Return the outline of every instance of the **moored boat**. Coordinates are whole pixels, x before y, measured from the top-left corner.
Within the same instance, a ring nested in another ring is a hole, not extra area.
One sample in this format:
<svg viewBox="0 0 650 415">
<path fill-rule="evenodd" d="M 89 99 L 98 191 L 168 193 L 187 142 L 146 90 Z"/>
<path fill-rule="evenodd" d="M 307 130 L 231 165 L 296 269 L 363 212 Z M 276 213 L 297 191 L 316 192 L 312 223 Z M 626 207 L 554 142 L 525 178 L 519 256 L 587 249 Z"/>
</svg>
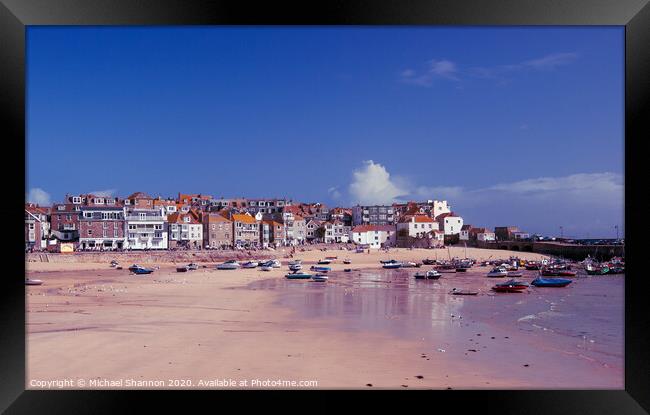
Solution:
<svg viewBox="0 0 650 415">
<path fill-rule="evenodd" d="M 419 264 L 418 264 L 414 262 L 406 261 L 408 262 L 403 262 L 401 266 L 403 268 L 419 267 Z"/>
<path fill-rule="evenodd" d="M 503 283 L 498 283 L 491 289 L 496 292 L 521 292 L 530 286 L 529 284 L 524 282 L 514 280 L 510 280 Z"/>
<path fill-rule="evenodd" d="M 343 260 L 343 263 L 346 264 L 351 264 L 351 260 L 347 258 Z"/>
<path fill-rule="evenodd" d="M 316 282 L 324 282 L 328 281 L 329 276 L 322 274 L 317 274 L 313 276 L 312 275 L 312 280 Z"/>
<path fill-rule="evenodd" d="M 327 272 L 331 271 L 331 268 L 329 267 L 325 267 L 313 266 L 309 268 L 311 269 L 310 270 L 317 272 Z"/>
<path fill-rule="evenodd" d="M 303 272 L 294 272 L 285 275 L 285 278 L 290 279 L 308 279 L 312 278 L 312 274 L 307 273 Z"/>
<path fill-rule="evenodd" d="M 507 274 L 508 277 L 516 278 L 523 277 L 523 273 L 520 271 L 511 271 L 507 272 Z"/>
<path fill-rule="evenodd" d="M 252 261 L 248 261 L 241 264 L 242 269 L 243 268 L 255 268 L 258 266 L 257 262 Z"/>
<path fill-rule="evenodd" d="M 272 271 L 273 267 L 269 265 L 262 265 L 260 268 L 261 271 Z"/>
<path fill-rule="evenodd" d="M 478 291 L 470 290 L 459 290 L 455 288 L 454 287 L 450 293 L 454 295 L 477 295 L 478 293 Z"/>
<path fill-rule="evenodd" d="M 146 268 L 139 266 L 136 265 L 129 268 L 129 270 L 134 274 L 141 275 L 150 274 L 154 272 L 154 270 L 149 268 Z"/>
<path fill-rule="evenodd" d="M 502 278 L 508 276 L 508 272 L 504 267 L 500 266 L 493 268 L 491 271 L 486 274 L 487 277 L 492 278 Z"/>
<path fill-rule="evenodd" d="M 438 279 L 441 277 L 441 273 L 435 270 L 428 270 L 425 275 L 427 279 Z"/>
<path fill-rule="evenodd" d="M 230 260 L 216 266 L 216 269 L 221 270 L 233 270 L 238 269 L 242 266 L 235 260 Z"/>
<path fill-rule="evenodd" d="M 187 265 L 188 270 L 198 270 L 199 267 L 198 264 L 194 263 L 191 263 Z"/>
<path fill-rule="evenodd" d="M 428 258 L 427 258 L 423 260 L 422 259 L 422 264 L 427 265 L 435 265 L 437 261 L 436 260 L 432 260 Z"/>
<path fill-rule="evenodd" d="M 574 271 L 568 270 L 564 269 L 566 270 L 558 270 L 557 275 L 561 277 L 574 277 L 578 274 Z"/>
<path fill-rule="evenodd" d="M 382 268 L 389 269 L 397 269 L 401 267 L 403 265 L 399 262 L 395 261 L 396 262 L 384 263 L 382 266 Z"/>
<path fill-rule="evenodd" d="M 42 285 L 43 283 L 43 281 L 38 279 L 32 279 L 26 278 L 25 281 L 25 285 Z"/>
<path fill-rule="evenodd" d="M 291 264 L 293 265 L 289 265 L 289 270 L 294 271 L 298 271 L 302 269 L 302 265 L 300 264 Z"/>
<path fill-rule="evenodd" d="M 331 262 L 331 260 L 329 259 L 322 259 L 318 261 L 317 264 L 324 264 L 322 265 L 330 264 Z"/>
<path fill-rule="evenodd" d="M 176 271 L 179 272 L 187 272 L 189 270 L 188 266 L 178 266 L 177 268 L 176 266 Z"/>
<path fill-rule="evenodd" d="M 557 278 L 546 278 L 536 277 L 530 284 L 537 287 L 564 287 L 573 282 L 569 279 Z"/>
</svg>

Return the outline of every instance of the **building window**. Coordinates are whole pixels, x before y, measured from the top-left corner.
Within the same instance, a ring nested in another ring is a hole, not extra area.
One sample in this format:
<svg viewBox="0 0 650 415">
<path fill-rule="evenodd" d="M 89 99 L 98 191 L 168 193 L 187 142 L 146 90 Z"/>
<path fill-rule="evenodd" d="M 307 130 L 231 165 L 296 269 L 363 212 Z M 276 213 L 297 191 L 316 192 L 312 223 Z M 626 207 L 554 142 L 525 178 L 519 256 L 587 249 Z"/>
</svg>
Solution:
<svg viewBox="0 0 650 415">
<path fill-rule="evenodd" d="M 92 236 L 92 229 L 88 229 L 88 236 Z"/>
<path fill-rule="evenodd" d="M 114 238 L 118 238 L 118 229 L 114 229 Z"/>
<path fill-rule="evenodd" d="M 105 228 L 103 231 L 103 234 L 102 234 L 105 239 L 107 236 L 107 231 Z"/>
<path fill-rule="evenodd" d="M 108 222 L 103 222 L 102 225 L 104 229 L 107 229 L 108 227 Z"/>
</svg>

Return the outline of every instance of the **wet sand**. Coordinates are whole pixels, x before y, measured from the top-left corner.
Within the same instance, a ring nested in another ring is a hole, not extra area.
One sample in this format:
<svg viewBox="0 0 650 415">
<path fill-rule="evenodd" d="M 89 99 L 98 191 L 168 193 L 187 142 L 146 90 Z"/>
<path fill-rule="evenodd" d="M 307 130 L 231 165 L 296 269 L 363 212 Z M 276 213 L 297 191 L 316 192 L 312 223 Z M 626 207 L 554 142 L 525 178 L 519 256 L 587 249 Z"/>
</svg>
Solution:
<svg viewBox="0 0 650 415">
<path fill-rule="evenodd" d="M 75 384 L 65 389 L 253 388 L 278 387 L 251 384 L 253 380 L 318 381 L 317 388 L 623 388 L 623 276 L 577 278 L 568 288 L 548 289 L 530 288 L 526 294 L 490 294 L 489 287 L 500 280 L 483 277 L 487 269 L 478 267 L 468 273 L 444 274 L 439 281 L 415 281 L 411 274 L 431 267 L 390 271 L 379 268 L 379 259 L 421 260 L 434 257 L 432 250 L 401 250 L 358 254 L 342 251 L 298 253 L 307 268 L 323 256 L 338 255 L 328 283 L 285 280 L 286 266 L 270 272 L 254 270 L 218 271 L 211 267 L 178 274 L 172 264 L 158 264 L 161 268 L 150 276 L 134 276 L 103 264 L 76 264 L 28 263 L 28 276 L 44 280 L 43 286 L 27 286 L 27 389 L 47 388 L 42 381 L 71 379 Z M 537 259 L 540 255 L 468 249 L 468 256 L 479 258 L 506 258 L 513 253 Z M 452 287 L 481 289 L 477 297 L 449 296 Z M 455 251 L 437 250 L 437 256 L 465 256 L 463 247 Z M 163 386 L 127 385 L 127 381 L 163 381 Z M 106 381 L 100 386 L 89 385 L 91 378 Z M 341 264 L 342 257 L 352 258 L 353 265 Z M 345 268 L 360 269 L 351 273 L 340 272 Z M 231 379 L 235 386 L 216 382 Z"/>
</svg>

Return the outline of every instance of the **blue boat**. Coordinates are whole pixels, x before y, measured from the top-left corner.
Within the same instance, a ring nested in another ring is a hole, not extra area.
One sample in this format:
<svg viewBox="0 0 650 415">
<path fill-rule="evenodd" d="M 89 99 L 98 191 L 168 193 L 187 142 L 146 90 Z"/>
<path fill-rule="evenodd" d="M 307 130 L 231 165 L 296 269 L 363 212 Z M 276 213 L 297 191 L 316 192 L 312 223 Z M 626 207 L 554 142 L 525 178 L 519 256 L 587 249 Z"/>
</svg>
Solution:
<svg viewBox="0 0 650 415">
<path fill-rule="evenodd" d="M 309 269 L 316 272 L 327 272 L 331 271 L 331 268 L 329 267 L 323 267 L 313 266 Z"/>
<path fill-rule="evenodd" d="M 398 262 L 386 262 L 388 263 L 384 263 L 382 267 L 386 269 L 395 269 L 400 268 L 402 267 L 402 263 Z"/>
<path fill-rule="evenodd" d="M 294 272 L 285 275 L 285 278 L 290 279 L 311 279 L 312 277 L 312 275 L 307 273 L 301 272 Z"/>
<path fill-rule="evenodd" d="M 133 266 L 129 267 L 129 271 L 130 271 L 135 274 L 141 275 L 146 274 L 150 274 L 154 272 L 154 270 L 152 269 L 142 267 L 134 264 Z"/>
<path fill-rule="evenodd" d="M 538 277 L 530 283 L 532 285 L 538 287 L 565 287 L 573 281 L 569 279 L 557 278 L 544 278 Z"/>
</svg>

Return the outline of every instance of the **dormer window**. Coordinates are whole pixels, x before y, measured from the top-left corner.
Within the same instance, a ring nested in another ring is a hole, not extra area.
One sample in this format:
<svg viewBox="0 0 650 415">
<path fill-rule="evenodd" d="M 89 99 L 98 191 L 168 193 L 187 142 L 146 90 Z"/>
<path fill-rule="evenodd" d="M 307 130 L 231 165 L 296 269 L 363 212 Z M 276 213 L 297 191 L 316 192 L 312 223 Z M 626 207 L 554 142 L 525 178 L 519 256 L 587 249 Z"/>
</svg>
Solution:
<svg viewBox="0 0 650 415">
<path fill-rule="evenodd" d="M 65 209 L 65 206 L 61 205 L 59 206 L 57 206 L 57 210 L 62 211 L 66 210 Z"/>
<path fill-rule="evenodd" d="M 82 201 L 80 197 L 72 197 L 72 203 L 77 204 L 81 203 L 81 201 Z"/>
</svg>

